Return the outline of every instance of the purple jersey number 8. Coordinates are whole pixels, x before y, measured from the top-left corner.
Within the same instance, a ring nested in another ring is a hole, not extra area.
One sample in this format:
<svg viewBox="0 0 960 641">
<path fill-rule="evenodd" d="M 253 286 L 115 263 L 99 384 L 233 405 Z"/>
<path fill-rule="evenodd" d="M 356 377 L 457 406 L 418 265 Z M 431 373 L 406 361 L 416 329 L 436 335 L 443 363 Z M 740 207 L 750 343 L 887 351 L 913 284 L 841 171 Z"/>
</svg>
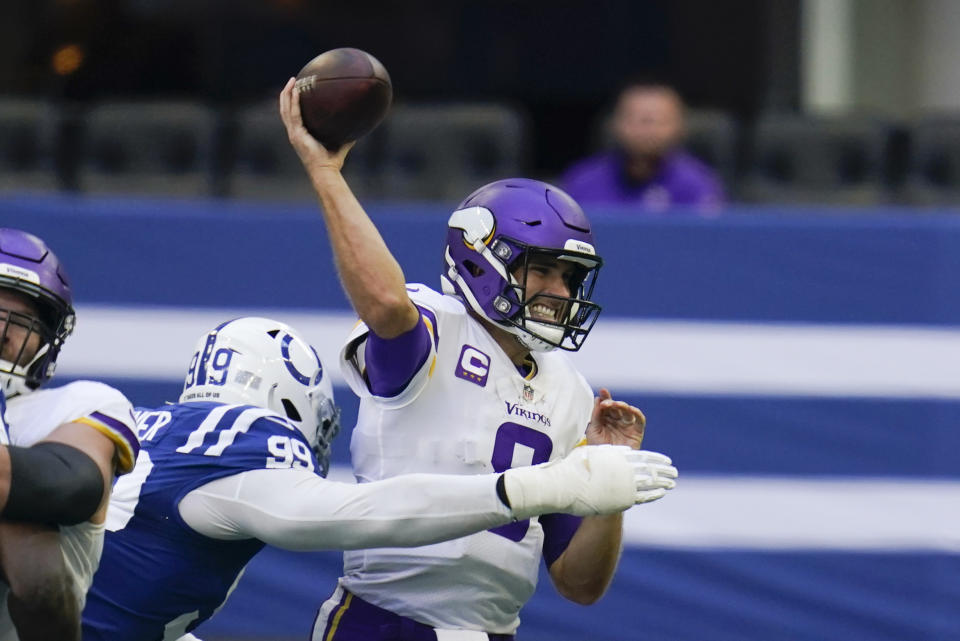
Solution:
<svg viewBox="0 0 960 641">
<path fill-rule="evenodd" d="M 506 422 L 499 427 L 496 435 L 491 462 L 495 472 L 500 473 L 512 467 L 514 453 L 517 445 L 521 445 L 531 448 L 533 452 L 531 464 L 535 465 L 549 461 L 553 445 L 548 435 L 523 425 L 510 422 Z M 529 519 L 489 529 L 490 532 L 504 537 L 510 540 L 517 542 L 524 538 L 529 528 Z"/>
</svg>

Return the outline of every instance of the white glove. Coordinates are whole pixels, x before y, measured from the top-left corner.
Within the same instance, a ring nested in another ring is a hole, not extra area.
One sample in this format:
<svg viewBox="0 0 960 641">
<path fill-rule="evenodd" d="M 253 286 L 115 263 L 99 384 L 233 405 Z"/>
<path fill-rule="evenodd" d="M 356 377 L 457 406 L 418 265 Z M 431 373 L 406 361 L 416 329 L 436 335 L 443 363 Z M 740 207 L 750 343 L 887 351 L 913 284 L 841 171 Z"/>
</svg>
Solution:
<svg viewBox="0 0 960 641">
<path fill-rule="evenodd" d="M 580 516 L 611 514 L 621 512 L 636 504 L 658 500 L 674 487 L 678 472 L 667 456 L 656 452 L 632 449 L 626 446 L 598 445 L 575 448 L 566 458 L 538 465 L 507 470 L 504 474 L 504 486 L 515 517 L 519 520 L 546 513 L 565 513 Z"/>
</svg>

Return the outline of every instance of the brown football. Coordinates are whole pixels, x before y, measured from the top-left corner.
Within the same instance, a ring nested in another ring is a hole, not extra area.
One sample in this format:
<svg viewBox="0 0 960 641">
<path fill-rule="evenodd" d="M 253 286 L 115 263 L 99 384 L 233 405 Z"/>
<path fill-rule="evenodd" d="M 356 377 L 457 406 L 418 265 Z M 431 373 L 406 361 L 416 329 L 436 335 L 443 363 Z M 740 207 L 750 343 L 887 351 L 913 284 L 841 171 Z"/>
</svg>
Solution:
<svg viewBox="0 0 960 641">
<path fill-rule="evenodd" d="M 372 131 L 386 115 L 392 100 L 392 87 L 390 77 L 384 66 L 370 54 L 356 48 L 339 48 L 322 53 L 306 64 L 297 76 L 295 90 L 299 98 L 303 122 L 310 133 L 328 149 L 336 149 L 346 142 L 353 141 Z"/>
</svg>

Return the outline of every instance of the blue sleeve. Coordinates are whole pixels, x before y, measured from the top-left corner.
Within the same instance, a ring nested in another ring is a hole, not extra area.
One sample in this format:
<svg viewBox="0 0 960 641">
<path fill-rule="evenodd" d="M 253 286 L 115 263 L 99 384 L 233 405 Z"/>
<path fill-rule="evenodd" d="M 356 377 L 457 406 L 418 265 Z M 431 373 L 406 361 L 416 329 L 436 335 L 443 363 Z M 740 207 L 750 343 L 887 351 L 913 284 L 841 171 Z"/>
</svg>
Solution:
<svg viewBox="0 0 960 641">
<path fill-rule="evenodd" d="M 0 389 L 0 443 L 5 444 L 9 444 L 9 435 L 5 417 L 6 406 L 5 395 L 2 389 Z"/>
<path fill-rule="evenodd" d="M 431 352 L 431 346 L 436 336 L 436 319 L 433 313 L 420 306 L 420 320 L 414 328 L 392 339 L 383 339 L 370 332 L 367 337 L 365 351 L 365 370 L 364 374 L 368 387 L 373 394 L 387 398 L 395 396 L 402 392 L 426 361 Z"/>
<path fill-rule="evenodd" d="M 544 531 L 543 557 L 548 567 L 552 565 L 562 554 L 567 548 L 582 521 L 581 517 L 564 514 L 547 514 L 539 517 L 539 521 Z"/>
</svg>

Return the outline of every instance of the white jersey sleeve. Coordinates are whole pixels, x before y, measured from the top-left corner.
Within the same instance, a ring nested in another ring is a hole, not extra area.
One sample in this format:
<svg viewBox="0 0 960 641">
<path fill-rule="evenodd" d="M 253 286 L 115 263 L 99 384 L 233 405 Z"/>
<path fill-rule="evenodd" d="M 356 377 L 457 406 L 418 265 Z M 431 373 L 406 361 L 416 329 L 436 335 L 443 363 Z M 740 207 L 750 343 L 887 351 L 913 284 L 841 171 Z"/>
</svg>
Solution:
<svg viewBox="0 0 960 641">
<path fill-rule="evenodd" d="M 510 511 L 496 495 L 497 475 L 467 476 L 410 475 L 362 485 L 330 481 L 306 469 L 264 469 L 247 471 L 213 481 L 189 492 L 179 503 L 180 516 L 194 530 L 212 538 L 229 540 L 255 538 L 275 546 L 291 550 L 354 549 L 382 546 L 413 546 L 434 543 L 509 523 L 512 519 Z"/>
<path fill-rule="evenodd" d="M 444 306 L 445 302 L 442 296 L 435 299 L 423 296 L 422 291 L 431 291 L 423 285 L 412 284 L 407 286 L 412 299 L 420 311 L 421 320 L 430 336 L 430 350 L 423 362 L 400 393 L 390 397 L 375 396 L 368 387 L 364 374 L 366 368 L 365 349 L 369 328 L 361 321 L 354 326 L 341 352 L 340 364 L 342 373 L 351 390 L 361 398 L 375 398 L 379 404 L 392 409 L 399 409 L 415 401 L 427 384 L 436 366 L 439 328 L 439 318 L 443 317 L 438 314 L 437 305 Z"/>
<path fill-rule="evenodd" d="M 120 391 L 101 383 L 92 381 L 77 381 L 61 387 L 45 388 L 11 399 L 8 404 L 8 416 L 11 445 L 30 446 L 46 438 L 61 425 L 74 422 L 83 424 L 101 433 L 115 444 L 115 466 L 118 473 L 125 473 L 132 470 L 139 448 L 136 426 L 132 405 Z"/>
</svg>

